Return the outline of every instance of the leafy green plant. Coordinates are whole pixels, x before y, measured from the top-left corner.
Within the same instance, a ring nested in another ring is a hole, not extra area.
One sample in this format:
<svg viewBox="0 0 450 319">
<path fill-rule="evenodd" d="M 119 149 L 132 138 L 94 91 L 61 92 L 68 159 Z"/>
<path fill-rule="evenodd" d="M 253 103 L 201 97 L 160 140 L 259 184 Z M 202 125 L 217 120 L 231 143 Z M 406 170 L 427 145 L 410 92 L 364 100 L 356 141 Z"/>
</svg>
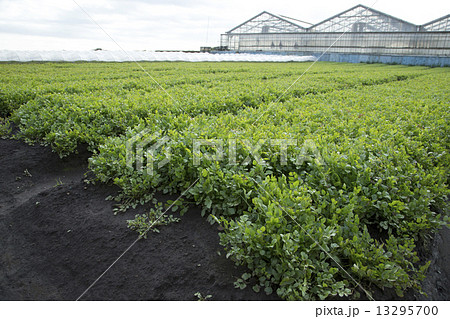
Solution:
<svg viewBox="0 0 450 319">
<path fill-rule="evenodd" d="M 54 180 L 56 181 L 54 182 L 56 182 L 54 186 L 52 187 L 58 187 L 64 185 L 64 182 L 60 179 L 62 178 L 58 178 Z"/>
<path fill-rule="evenodd" d="M 8 119 L 5 119 L 0 117 L 0 138 L 5 139 L 9 137 L 12 131 L 11 125 Z"/>
<path fill-rule="evenodd" d="M 27 170 L 29 169 L 25 169 L 23 173 L 24 176 L 28 177 L 32 177 L 32 174 Z"/>
<path fill-rule="evenodd" d="M 197 301 L 207 301 L 207 300 L 212 298 L 212 295 L 209 294 L 205 296 L 203 296 L 200 292 L 196 292 L 194 295 L 196 298 L 197 296 Z"/>
<path fill-rule="evenodd" d="M 160 232 L 157 226 L 167 225 L 173 223 L 179 222 L 181 220 L 171 215 L 164 214 L 164 213 L 161 207 L 154 209 L 152 208 L 148 213 L 140 215 L 138 213 L 133 220 L 127 220 L 128 228 L 138 232 L 140 237 L 147 238 L 148 231 L 152 231 L 158 233 Z"/>
</svg>

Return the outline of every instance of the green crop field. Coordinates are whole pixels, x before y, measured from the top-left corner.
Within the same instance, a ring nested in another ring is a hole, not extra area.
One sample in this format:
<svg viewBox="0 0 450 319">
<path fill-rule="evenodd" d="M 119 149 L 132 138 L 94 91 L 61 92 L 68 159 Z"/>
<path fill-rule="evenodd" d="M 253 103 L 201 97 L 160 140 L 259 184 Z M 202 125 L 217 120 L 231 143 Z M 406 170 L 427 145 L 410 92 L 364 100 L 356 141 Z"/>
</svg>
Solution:
<svg viewBox="0 0 450 319">
<path fill-rule="evenodd" d="M 135 63 L 56 63 L 0 64 L 0 134 L 7 136 L 14 121 L 18 138 L 48 145 L 63 158 L 75 152 L 79 144 L 87 144 L 92 154 L 88 164 L 96 181 L 117 185 L 120 189 L 118 211 L 153 201 L 155 208 L 148 215 L 138 216 L 128 225 L 146 237 L 146 230 L 166 209 L 184 211 L 192 204 L 201 205 L 204 217 L 221 225 L 220 239 L 228 257 L 249 270 L 234 284 L 241 288 L 250 284 L 255 291 L 274 293 L 286 300 L 320 300 L 336 296 L 355 298 L 371 293 L 374 287 L 394 289 L 400 296 L 408 288 L 418 289 L 429 264 L 417 256 L 417 246 L 426 244 L 431 235 L 448 224 L 450 97 L 450 69 L 379 65 L 318 63 L 298 79 L 312 63 L 141 63 L 147 74 Z M 159 192 L 182 195 L 176 202 L 158 203 L 154 195 Z M 145 141 L 145 147 L 154 151 L 139 153 L 138 141 Z M 141 166 L 152 169 L 139 169 L 139 163 L 130 164 L 130 159 L 143 161 Z M 161 217 L 160 222 L 169 223 L 173 217 Z"/>
</svg>

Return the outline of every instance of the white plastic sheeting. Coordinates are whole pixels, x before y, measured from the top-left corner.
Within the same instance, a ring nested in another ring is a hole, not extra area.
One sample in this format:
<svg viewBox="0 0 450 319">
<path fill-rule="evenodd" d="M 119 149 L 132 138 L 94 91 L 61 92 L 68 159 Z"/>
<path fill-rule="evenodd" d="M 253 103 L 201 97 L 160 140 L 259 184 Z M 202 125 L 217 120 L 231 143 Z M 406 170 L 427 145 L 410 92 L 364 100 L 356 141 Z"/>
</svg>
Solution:
<svg viewBox="0 0 450 319">
<path fill-rule="evenodd" d="M 124 52 L 122 51 L 22 51 L 0 50 L 0 61 L 7 62 L 25 62 L 38 61 L 61 62 L 91 61 L 114 62 L 147 61 L 175 61 L 198 62 L 244 61 L 255 62 L 288 62 L 293 61 L 297 62 L 312 61 L 316 59 L 312 56 L 279 55 L 261 54 L 247 54 L 225 53 L 221 54 L 201 53 L 167 52 L 137 51 Z"/>
</svg>

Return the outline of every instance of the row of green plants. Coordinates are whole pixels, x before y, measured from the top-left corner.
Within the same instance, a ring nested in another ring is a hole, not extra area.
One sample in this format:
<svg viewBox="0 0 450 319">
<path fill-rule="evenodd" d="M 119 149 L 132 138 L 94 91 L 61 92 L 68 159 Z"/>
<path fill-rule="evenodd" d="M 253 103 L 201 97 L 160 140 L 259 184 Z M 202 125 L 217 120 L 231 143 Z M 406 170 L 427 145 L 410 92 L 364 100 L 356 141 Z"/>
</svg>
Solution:
<svg viewBox="0 0 450 319">
<path fill-rule="evenodd" d="M 416 67 L 319 63 L 286 94 L 285 89 L 310 65 L 306 64 L 262 64 L 240 63 L 214 64 L 156 63 L 147 65 L 173 98 L 156 87 L 145 89 L 137 79 L 130 80 L 137 86 L 119 87 L 108 76 L 136 75 L 133 64 L 80 64 L 67 67 L 75 70 L 74 84 L 81 85 L 80 77 L 86 76 L 87 83 L 98 83 L 98 89 L 75 92 L 44 92 L 13 108 L 11 119 L 21 128 L 19 135 L 29 141 L 48 144 L 63 157 L 73 153 L 79 143 L 88 143 L 93 154 L 89 161 L 89 167 L 99 181 L 117 185 L 121 191 L 115 199 L 121 212 L 132 206 L 155 200 L 155 192 L 185 194 L 180 201 L 164 203 L 173 210 L 185 211 L 190 204 L 202 205 L 202 215 L 225 228 L 219 236 L 229 258 L 249 269 L 235 284 L 242 288 L 250 284 L 254 290 L 277 294 L 286 300 L 311 300 L 342 296 L 358 298 L 361 293 L 370 294 L 374 287 L 394 289 L 400 296 L 409 288 L 419 289 L 429 264 L 417 256 L 417 245 L 425 245 L 429 236 L 447 223 L 447 203 L 450 160 L 449 153 L 448 70 Z M 153 163 L 160 163 L 170 154 L 170 161 L 150 174 L 129 164 L 129 141 L 138 135 L 151 146 L 165 136 L 165 144 L 152 156 Z M 163 212 L 163 203 L 158 203 L 148 216 L 138 216 L 128 224 L 143 236 L 148 225 Z M 58 74 L 58 65 L 40 65 L 43 80 Z M 279 141 L 287 141 L 285 163 L 282 158 Z M 205 141 L 195 154 L 194 141 Z M 97 71 L 90 76 L 85 73 L 90 67 Z M 254 145 L 259 147 L 259 158 L 255 158 Z M 221 158 L 211 156 L 222 150 Z M 24 69 L 32 69 L 33 64 L 26 64 Z M 206 81 L 193 83 L 204 76 Z M 20 68 L 24 65 L 5 65 Z M 176 220 L 170 217 L 164 223 Z"/>
<path fill-rule="evenodd" d="M 228 250 L 228 256 L 251 269 L 250 275 L 260 280 L 254 290 L 276 291 L 283 298 L 304 300 L 358 294 L 353 279 L 382 288 L 394 288 L 400 296 L 408 288 L 418 288 L 428 265 L 418 263 L 416 244 L 424 241 L 428 235 L 446 223 L 447 219 L 434 211 L 446 209 L 447 182 L 449 162 L 448 147 L 448 120 L 446 103 L 434 103 L 433 108 L 425 107 L 439 96 L 447 95 L 445 81 L 434 86 L 427 95 L 416 92 L 433 77 L 417 81 L 361 90 L 348 90 L 319 98 L 297 99 L 272 106 L 257 126 L 251 125 L 263 110 L 247 109 L 238 114 L 197 117 L 194 124 L 188 117 L 176 117 L 177 129 L 152 127 L 148 139 L 159 130 L 170 139 L 171 161 L 151 176 L 127 167 L 125 142 L 144 129 L 131 130 L 124 136 L 112 138 L 99 148 L 99 154 L 90 160 L 91 168 L 102 181 L 114 183 L 123 189 L 120 200 L 146 198 L 155 189 L 167 192 L 182 192 L 198 177 L 200 181 L 188 191 L 187 200 L 203 206 L 205 214 L 210 214 L 225 227 L 220 241 Z M 260 150 L 266 164 L 229 165 L 228 161 L 213 161 L 209 155 L 215 150 L 205 149 L 199 165 L 194 165 L 192 140 L 200 138 L 229 141 L 237 140 L 236 157 L 239 164 L 251 153 L 238 141 L 289 138 L 299 141 L 287 151 L 292 157 L 305 156 L 309 159 L 297 165 L 293 162 L 280 166 L 279 152 L 267 143 Z M 315 150 L 302 147 L 307 140 L 315 141 Z M 350 272 L 351 278 L 340 271 L 338 263 Z M 155 162 L 163 160 L 166 155 L 162 152 L 156 155 Z M 391 102 L 385 102 L 386 93 L 390 96 Z M 390 103 L 395 99 L 399 102 L 395 106 Z"/>
<path fill-rule="evenodd" d="M 302 79 L 301 83 L 285 93 L 287 87 L 289 87 L 304 70 L 301 66 L 298 71 L 284 70 L 280 72 L 277 64 L 265 64 L 256 69 L 243 67 L 239 64 L 228 63 L 218 68 L 208 64 L 201 63 L 193 65 L 183 64 L 162 66 L 154 63 L 146 63 L 142 66 L 151 73 L 156 71 L 158 75 L 157 83 L 141 71 L 139 67 L 126 64 L 115 66 L 107 63 L 66 65 L 61 63 L 54 64 L 2 64 L 0 70 L 0 117 L 8 116 L 16 109 L 35 98 L 53 94 L 73 95 L 90 93 L 102 95 L 106 91 L 121 95 L 130 91 L 136 94 L 161 93 L 159 85 L 163 87 L 183 109 L 202 103 L 215 103 L 215 107 L 230 108 L 240 105 L 257 107 L 261 102 L 268 102 L 281 98 L 285 100 L 291 97 L 328 92 L 335 90 L 367 85 L 374 85 L 401 80 L 417 76 L 420 69 L 410 70 L 400 66 L 386 72 L 380 72 L 376 67 L 370 66 L 363 73 L 353 67 L 347 68 L 333 64 L 334 73 L 330 73 L 330 66 L 315 66 L 314 76 Z"/>
</svg>

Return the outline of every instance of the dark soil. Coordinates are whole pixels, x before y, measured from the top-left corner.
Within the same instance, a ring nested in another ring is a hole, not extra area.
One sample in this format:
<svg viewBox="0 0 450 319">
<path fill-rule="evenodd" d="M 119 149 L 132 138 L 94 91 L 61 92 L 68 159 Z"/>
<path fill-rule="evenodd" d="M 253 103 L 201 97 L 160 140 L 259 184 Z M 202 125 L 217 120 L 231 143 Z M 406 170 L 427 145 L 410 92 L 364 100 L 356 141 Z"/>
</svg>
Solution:
<svg viewBox="0 0 450 319">
<path fill-rule="evenodd" d="M 78 154 L 62 160 L 47 147 L 27 145 L 20 141 L 0 139 L 0 300 L 75 300 L 136 240 L 137 234 L 126 227 L 126 220 L 134 218 L 134 214 L 145 212 L 143 207 L 121 215 L 113 215 L 113 202 L 104 200 L 108 196 L 118 191 L 111 186 L 84 184 L 84 174 L 87 170 L 87 158 L 91 155 L 81 147 Z M 83 296 L 82 300 L 196 300 L 195 293 L 199 292 L 203 295 L 212 294 L 212 300 L 273 300 L 277 297 L 253 292 L 250 287 L 242 290 L 234 288 L 233 282 L 246 270 L 235 267 L 233 262 L 225 258 L 224 249 L 219 245 L 218 228 L 201 217 L 199 208 L 193 207 L 182 217 L 180 222 L 160 227 L 160 233 L 149 233 L 148 239 L 139 241 Z M 429 297 L 411 291 L 404 297 L 408 300 L 449 300 L 449 247 L 450 232 L 445 228 L 432 240 L 430 253 L 433 262 L 423 286 Z M 375 296 L 378 300 L 397 299 L 393 294 L 379 291 Z"/>
<path fill-rule="evenodd" d="M 88 185 L 83 182 L 87 166 L 87 159 L 90 155 L 86 150 L 80 149 L 78 154 L 62 160 L 48 148 L 40 146 L 30 146 L 16 140 L 0 140 L 0 300 L 76 300 L 111 264 L 137 239 L 137 234 L 127 228 L 126 219 L 133 219 L 135 213 L 144 213 L 143 208 L 120 215 L 113 215 L 113 202 L 104 200 L 108 196 L 117 191 L 112 187 L 104 185 Z M 217 225 L 211 225 L 202 217 L 198 208 L 192 208 L 182 217 L 181 222 L 159 227 L 160 233 L 150 232 L 148 238 L 139 241 L 83 296 L 82 300 L 196 300 L 195 293 L 199 292 L 204 296 L 211 294 L 213 300 L 268 300 L 276 298 L 263 293 L 257 294 L 250 288 L 242 290 L 234 288 L 233 282 L 246 270 L 236 268 L 233 262 L 225 258 L 225 253 L 219 243 Z"/>
</svg>

